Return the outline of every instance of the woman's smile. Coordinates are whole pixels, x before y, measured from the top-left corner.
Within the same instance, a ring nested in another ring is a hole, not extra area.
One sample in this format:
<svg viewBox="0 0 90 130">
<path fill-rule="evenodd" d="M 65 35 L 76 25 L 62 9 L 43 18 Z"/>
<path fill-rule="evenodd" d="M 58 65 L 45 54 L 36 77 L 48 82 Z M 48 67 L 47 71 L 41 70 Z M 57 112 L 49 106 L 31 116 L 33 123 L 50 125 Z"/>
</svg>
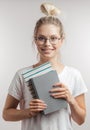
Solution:
<svg viewBox="0 0 90 130">
<path fill-rule="evenodd" d="M 40 50 L 43 50 L 41 51 L 47 52 L 51 52 L 55 49 L 45 48 L 44 48 Z"/>
</svg>

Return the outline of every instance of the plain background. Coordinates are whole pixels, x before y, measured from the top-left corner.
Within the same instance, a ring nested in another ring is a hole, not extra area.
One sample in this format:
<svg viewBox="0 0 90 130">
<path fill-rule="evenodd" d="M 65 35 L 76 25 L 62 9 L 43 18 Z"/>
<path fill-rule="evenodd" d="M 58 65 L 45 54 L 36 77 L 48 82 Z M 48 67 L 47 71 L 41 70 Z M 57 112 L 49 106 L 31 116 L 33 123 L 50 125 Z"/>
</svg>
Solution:
<svg viewBox="0 0 90 130">
<path fill-rule="evenodd" d="M 79 126 L 75 123 L 73 123 L 73 127 L 77 130 L 89 130 L 90 128 L 89 122 L 90 120 L 90 115 L 89 117 L 90 109 L 90 97 L 89 92 L 90 88 L 90 0 L 0 0 L 0 130 L 20 130 L 20 122 L 5 122 L 2 118 L 2 111 L 5 101 L 6 96 L 8 91 L 8 88 L 16 71 L 21 68 L 28 66 L 35 63 L 37 61 L 36 54 L 37 56 L 36 51 L 32 45 L 33 36 L 33 32 L 36 21 L 42 16 L 44 16 L 45 15 L 41 13 L 40 8 L 40 4 L 47 1 L 52 2 L 59 8 L 61 9 L 61 15 L 58 16 L 61 20 L 64 26 L 64 28 L 66 36 L 61 52 L 62 62 L 67 65 L 75 67 L 80 70 L 88 89 L 88 93 L 86 95 L 86 99 L 87 113 L 86 122 L 81 126 Z"/>
</svg>

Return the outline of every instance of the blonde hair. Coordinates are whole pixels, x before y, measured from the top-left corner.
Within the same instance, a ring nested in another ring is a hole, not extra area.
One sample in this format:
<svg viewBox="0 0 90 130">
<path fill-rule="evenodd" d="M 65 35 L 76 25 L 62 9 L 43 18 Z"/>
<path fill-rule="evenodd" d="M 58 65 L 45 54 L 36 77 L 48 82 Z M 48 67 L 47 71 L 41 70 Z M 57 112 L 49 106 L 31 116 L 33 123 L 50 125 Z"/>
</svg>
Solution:
<svg viewBox="0 0 90 130">
<path fill-rule="evenodd" d="M 40 8 L 42 12 L 43 13 L 47 16 L 43 17 L 41 17 L 36 23 L 36 25 L 34 31 L 34 39 L 37 35 L 38 29 L 43 25 L 48 24 L 52 24 L 58 27 L 59 27 L 60 31 L 60 37 L 63 38 L 64 36 L 64 31 L 63 26 L 61 22 L 56 16 L 56 15 L 60 13 L 60 10 L 53 5 L 49 3 L 43 3 L 40 7 Z"/>
</svg>

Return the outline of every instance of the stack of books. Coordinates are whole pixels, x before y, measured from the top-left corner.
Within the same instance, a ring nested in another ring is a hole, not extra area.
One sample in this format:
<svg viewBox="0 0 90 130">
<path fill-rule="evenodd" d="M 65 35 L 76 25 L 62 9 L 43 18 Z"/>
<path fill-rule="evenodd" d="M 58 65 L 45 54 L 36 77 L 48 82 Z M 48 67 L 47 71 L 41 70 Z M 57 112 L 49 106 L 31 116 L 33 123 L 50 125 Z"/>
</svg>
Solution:
<svg viewBox="0 0 90 130">
<path fill-rule="evenodd" d="M 59 77 L 58 79 L 58 75 L 56 71 L 57 70 L 53 70 L 51 65 L 50 62 L 47 62 L 37 67 L 33 68 L 32 69 L 28 70 L 22 74 L 26 83 L 27 82 L 29 83 L 30 91 L 32 95 L 33 98 L 37 98 L 42 100 L 47 104 L 47 108 L 43 110 L 43 112 L 42 113 L 46 115 L 59 110 L 65 108 L 67 108 L 67 103 L 65 99 L 56 99 L 51 96 L 50 95 L 49 91 L 51 90 L 54 84 L 60 82 Z"/>
</svg>

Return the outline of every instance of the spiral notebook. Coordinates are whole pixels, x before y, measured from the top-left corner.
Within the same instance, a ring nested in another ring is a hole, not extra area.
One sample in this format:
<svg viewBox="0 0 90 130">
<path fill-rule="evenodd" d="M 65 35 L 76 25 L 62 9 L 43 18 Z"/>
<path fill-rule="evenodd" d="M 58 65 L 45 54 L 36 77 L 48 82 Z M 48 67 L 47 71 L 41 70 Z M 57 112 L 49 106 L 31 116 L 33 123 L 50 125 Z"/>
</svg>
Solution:
<svg viewBox="0 0 90 130">
<path fill-rule="evenodd" d="M 22 74 L 26 83 L 30 90 L 30 94 L 31 93 L 33 98 L 38 98 L 42 100 L 47 104 L 47 108 L 43 110 L 45 111 L 41 112 L 46 115 L 59 110 L 63 108 L 66 108 L 67 107 L 67 103 L 65 99 L 56 99 L 52 97 L 51 97 L 49 92 L 51 88 L 52 88 L 55 83 L 60 82 L 58 76 L 57 72 L 54 70 L 53 70 L 51 65 L 50 62 L 47 62 L 35 68 L 30 68 L 32 69 L 27 70 L 24 72 Z"/>
<path fill-rule="evenodd" d="M 56 99 L 52 97 L 51 97 L 49 92 L 51 88 L 52 88 L 55 83 L 59 82 L 58 76 L 56 71 L 55 70 L 51 70 L 53 71 L 50 71 L 44 74 L 30 79 L 29 83 L 31 93 L 33 97 L 33 98 L 37 98 L 41 99 L 47 104 L 47 108 L 45 110 L 44 108 L 43 114 L 45 114 L 45 115 L 59 110 L 63 108 L 66 108 L 67 106 L 66 100 L 64 99 Z"/>
</svg>

